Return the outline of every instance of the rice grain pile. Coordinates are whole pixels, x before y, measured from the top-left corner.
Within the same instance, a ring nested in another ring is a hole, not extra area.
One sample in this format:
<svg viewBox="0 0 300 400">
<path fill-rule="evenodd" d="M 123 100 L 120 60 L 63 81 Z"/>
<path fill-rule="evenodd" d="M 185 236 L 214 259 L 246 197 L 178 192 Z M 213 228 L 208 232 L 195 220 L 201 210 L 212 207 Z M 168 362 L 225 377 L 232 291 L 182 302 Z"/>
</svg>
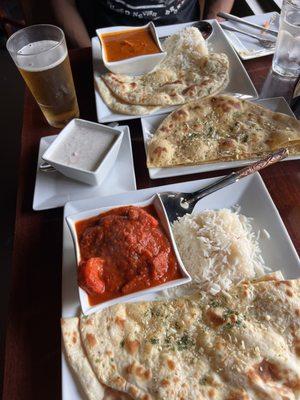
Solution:
<svg viewBox="0 0 300 400">
<path fill-rule="evenodd" d="M 215 294 L 221 290 L 228 290 L 232 284 L 238 283 L 244 280 L 251 280 L 259 277 L 265 274 L 266 268 L 264 261 L 262 257 L 258 241 L 258 237 L 254 232 L 251 225 L 250 219 L 229 209 L 222 209 L 217 211 L 211 210 L 207 210 L 195 215 L 188 214 L 173 223 L 173 230 L 174 236 L 183 262 L 193 281 L 189 284 L 185 285 L 173 290 L 172 294 L 181 295 L 194 289 L 209 291 L 210 293 Z"/>
</svg>

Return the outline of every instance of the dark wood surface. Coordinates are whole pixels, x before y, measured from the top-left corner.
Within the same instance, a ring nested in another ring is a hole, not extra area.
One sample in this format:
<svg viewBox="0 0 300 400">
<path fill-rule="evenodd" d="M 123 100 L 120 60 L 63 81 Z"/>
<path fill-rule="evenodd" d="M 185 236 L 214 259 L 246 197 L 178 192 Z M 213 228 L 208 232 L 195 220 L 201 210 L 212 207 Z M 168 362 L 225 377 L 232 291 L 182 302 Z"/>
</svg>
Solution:
<svg viewBox="0 0 300 400">
<path fill-rule="evenodd" d="M 61 300 L 62 225 L 63 208 L 34 213 L 32 206 L 34 184 L 39 142 L 41 137 L 57 133 L 57 130 L 48 126 L 31 95 L 27 92 L 25 98 L 20 163 L 20 170 L 17 202 L 13 265 L 9 312 L 5 352 L 5 367 L 3 400 L 61 399 L 61 370 L 60 366 L 61 348 L 60 330 Z M 261 174 L 299 253 L 300 247 L 300 161 L 290 161 L 271 166 Z M 90 49 L 72 50 L 71 57 L 73 72 L 82 118 L 96 121 L 92 74 L 91 53 Z M 223 171 L 192 175 L 169 179 L 150 181 L 145 165 L 145 155 L 139 120 L 125 121 L 130 126 L 138 189 L 153 186 L 215 176 L 229 172 Z M 269 75 L 266 88 L 266 80 L 271 66 L 271 56 L 246 62 L 245 65 L 258 91 L 265 93 L 275 88 Z M 289 87 L 284 83 L 280 88 L 277 83 L 276 90 L 282 95 L 288 95 Z"/>
</svg>

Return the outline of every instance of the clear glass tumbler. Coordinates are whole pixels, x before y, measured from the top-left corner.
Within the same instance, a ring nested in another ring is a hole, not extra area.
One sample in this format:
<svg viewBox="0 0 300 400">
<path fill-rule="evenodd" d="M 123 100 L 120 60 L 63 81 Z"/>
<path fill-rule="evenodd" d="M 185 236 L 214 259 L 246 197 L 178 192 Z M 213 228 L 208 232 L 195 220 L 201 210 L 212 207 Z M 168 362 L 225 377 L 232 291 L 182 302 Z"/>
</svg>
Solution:
<svg viewBox="0 0 300 400">
<path fill-rule="evenodd" d="M 273 71 L 283 76 L 292 77 L 297 77 L 300 72 L 300 0 L 284 0 L 282 6 L 280 21 L 280 25 L 272 67 Z"/>
<path fill-rule="evenodd" d="M 43 24 L 30 26 L 18 31 L 10 37 L 7 43 L 7 48 L 16 65 L 40 107 L 46 119 L 51 126 L 60 128 L 65 126 L 70 120 L 79 116 L 79 112 L 76 94 L 68 54 L 64 33 L 61 29 L 55 26 Z"/>
</svg>

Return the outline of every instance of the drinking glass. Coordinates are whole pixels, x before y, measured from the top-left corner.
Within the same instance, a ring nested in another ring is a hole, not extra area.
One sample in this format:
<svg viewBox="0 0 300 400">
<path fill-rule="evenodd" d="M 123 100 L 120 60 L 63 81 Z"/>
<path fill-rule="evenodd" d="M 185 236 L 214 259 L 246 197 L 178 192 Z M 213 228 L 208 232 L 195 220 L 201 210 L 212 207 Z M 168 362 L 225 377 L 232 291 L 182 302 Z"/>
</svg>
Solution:
<svg viewBox="0 0 300 400">
<path fill-rule="evenodd" d="M 41 25 L 33 25 L 18 31 L 9 38 L 7 42 L 7 48 L 10 54 L 48 122 L 52 126 L 60 128 L 65 126 L 70 120 L 79 116 L 79 112 L 77 100 L 68 54 L 64 33 L 60 28 L 52 25 L 43 24 Z"/>
<path fill-rule="evenodd" d="M 280 25 L 272 67 L 275 72 L 283 76 L 296 77 L 300 74 L 300 0 L 284 0 L 282 6 L 280 21 Z"/>
</svg>

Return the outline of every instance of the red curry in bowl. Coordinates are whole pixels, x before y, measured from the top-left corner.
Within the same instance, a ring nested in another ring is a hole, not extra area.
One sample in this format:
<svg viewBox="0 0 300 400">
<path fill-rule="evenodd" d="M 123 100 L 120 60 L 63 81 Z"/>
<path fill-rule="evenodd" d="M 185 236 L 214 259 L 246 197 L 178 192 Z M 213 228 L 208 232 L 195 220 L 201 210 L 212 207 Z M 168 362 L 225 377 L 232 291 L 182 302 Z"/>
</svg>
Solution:
<svg viewBox="0 0 300 400">
<path fill-rule="evenodd" d="M 154 206 L 150 205 L 146 207 L 127 206 L 116 208 L 92 218 L 85 220 L 76 223 L 76 230 L 79 241 L 81 260 L 78 267 L 78 285 L 88 293 L 90 306 L 118 297 L 165 283 L 182 277 L 177 260 L 168 238 L 158 220 Z"/>
</svg>

